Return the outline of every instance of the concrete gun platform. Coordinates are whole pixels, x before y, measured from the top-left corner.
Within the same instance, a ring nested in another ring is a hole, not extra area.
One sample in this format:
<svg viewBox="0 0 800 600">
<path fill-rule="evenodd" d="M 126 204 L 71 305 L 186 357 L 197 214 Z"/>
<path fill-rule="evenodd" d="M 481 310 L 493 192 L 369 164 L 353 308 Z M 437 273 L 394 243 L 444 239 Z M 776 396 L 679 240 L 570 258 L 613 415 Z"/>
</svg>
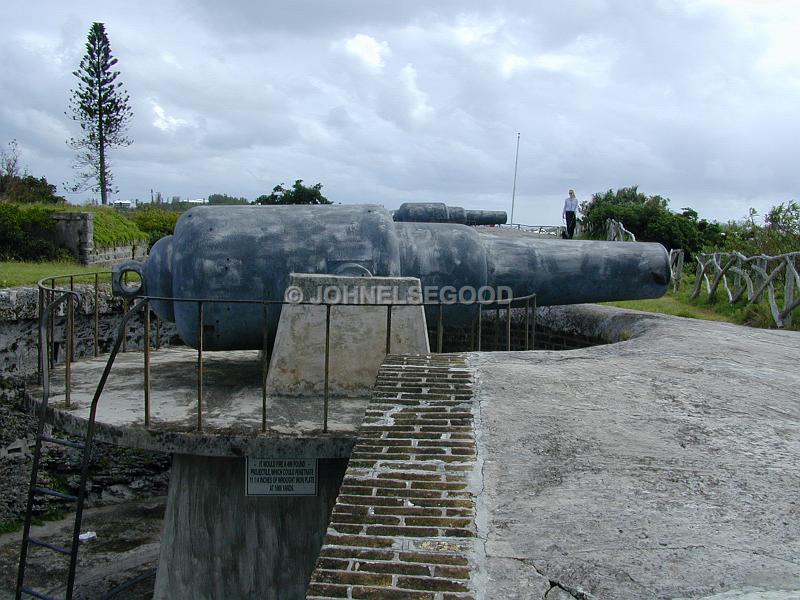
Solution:
<svg viewBox="0 0 800 600">
<path fill-rule="evenodd" d="M 197 351 L 183 347 L 173 347 L 151 352 L 151 420 L 149 429 L 144 427 L 143 356 L 141 352 L 120 353 L 117 357 L 98 405 L 97 420 L 97 435 L 99 439 L 120 445 L 144 449 L 212 456 L 239 456 L 267 450 L 273 455 L 347 457 L 368 401 L 368 397 L 330 397 L 328 432 L 323 432 L 323 398 L 266 397 L 267 430 L 262 434 L 262 368 L 258 351 L 204 352 L 203 431 L 197 433 Z M 108 357 L 102 356 L 72 364 L 70 408 L 65 407 L 63 366 L 56 370 L 52 381 L 50 405 L 55 423 L 77 434 L 83 434 L 92 398 Z M 40 392 L 34 391 L 33 397 L 40 397 Z"/>
<path fill-rule="evenodd" d="M 481 548 L 477 561 L 479 598 L 588 598 L 621 599 L 689 598 L 789 600 L 800 597 L 800 334 L 583 305 L 548 309 L 543 316 L 553 326 L 622 342 L 578 350 L 469 354 L 468 362 L 476 374 L 475 406 L 478 459 L 477 527 Z"/>
<path fill-rule="evenodd" d="M 588 305 L 540 309 L 540 322 L 560 331 L 618 343 L 566 351 L 472 353 L 465 355 L 475 391 L 462 400 L 475 418 L 459 429 L 460 443 L 474 432 L 477 454 L 442 464 L 442 478 L 455 468 L 469 476 L 469 490 L 461 492 L 475 499 L 474 536 L 459 538 L 469 570 L 469 592 L 451 594 L 453 598 L 570 600 L 613 599 L 800 600 L 800 335 Z M 260 366 L 255 352 L 206 354 L 207 433 L 194 434 L 196 392 L 195 351 L 175 349 L 153 353 L 153 427 L 146 431 L 142 422 L 141 353 L 120 356 L 118 377 L 109 382 L 114 393 L 101 402 L 101 436 L 125 445 L 215 456 L 243 455 L 268 443 L 271 452 L 349 457 L 368 399 L 332 400 L 329 434 L 321 433 L 321 400 L 300 406 L 269 404 L 269 434 L 249 436 L 260 429 Z M 105 361 L 96 360 L 80 392 L 83 364 L 75 365 L 72 411 L 58 410 L 55 418 L 77 426 Z M 374 401 L 388 406 L 386 417 L 369 408 L 365 441 L 375 445 L 368 428 L 401 412 L 387 397 L 404 397 L 399 387 L 394 395 L 378 390 Z M 416 541 L 377 532 L 369 540 L 401 547 Z M 224 416 L 215 416 L 215 405 L 232 394 L 238 398 Z M 418 540 L 420 544 L 449 546 L 435 538 Z M 375 454 L 375 460 L 389 461 L 392 455 Z M 303 433 L 296 439 L 286 432 L 295 428 Z M 398 426 L 408 430 L 408 420 L 397 420 Z M 362 537 L 375 525 L 366 523 Z M 361 560 L 353 548 L 352 563 Z M 381 569 L 395 565 L 388 558 Z M 457 486 L 450 478 L 442 486 Z M 174 391 L 166 396 L 160 385 Z"/>
</svg>

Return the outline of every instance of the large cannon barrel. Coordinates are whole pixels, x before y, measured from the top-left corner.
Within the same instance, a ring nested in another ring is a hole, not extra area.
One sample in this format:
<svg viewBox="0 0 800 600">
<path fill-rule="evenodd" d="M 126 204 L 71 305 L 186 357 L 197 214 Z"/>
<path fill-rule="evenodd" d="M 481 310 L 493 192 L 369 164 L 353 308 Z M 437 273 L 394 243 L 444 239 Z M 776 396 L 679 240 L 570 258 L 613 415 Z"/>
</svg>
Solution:
<svg viewBox="0 0 800 600">
<path fill-rule="evenodd" d="M 306 273 L 366 276 L 408 276 L 420 278 L 423 288 L 474 288 L 506 286 L 517 297 L 536 293 L 538 306 L 559 304 L 659 297 L 666 291 L 670 278 L 669 256 L 660 244 L 545 239 L 525 232 L 493 228 L 476 228 L 457 223 L 395 222 L 388 210 L 376 205 L 293 206 L 205 206 L 192 208 L 180 217 L 173 235 L 158 241 L 145 264 L 131 261 L 114 270 L 115 293 L 134 294 L 122 284 L 125 271 L 138 271 L 143 283 L 138 293 L 154 297 L 181 299 L 283 301 L 290 273 Z M 270 332 L 275 332 L 280 310 L 275 305 L 265 313 L 263 305 L 208 301 L 203 306 L 204 347 L 209 350 L 252 349 L 263 348 L 265 319 Z M 174 321 L 184 342 L 195 347 L 198 341 L 199 303 L 183 300 L 153 300 L 152 307 L 162 320 Z M 450 307 L 442 313 L 446 325 L 462 322 L 474 313 L 474 307 Z"/>
<path fill-rule="evenodd" d="M 451 223 L 471 225 L 496 225 L 505 224 L 507 220 L 507 214 L 503 211 L 474 210 L 456 206 L 449 206 L 443 203 L 427 202 L 410 203 L 402 204 L 393 214 L 394 221 L 399 222 Z"/>
</svg>

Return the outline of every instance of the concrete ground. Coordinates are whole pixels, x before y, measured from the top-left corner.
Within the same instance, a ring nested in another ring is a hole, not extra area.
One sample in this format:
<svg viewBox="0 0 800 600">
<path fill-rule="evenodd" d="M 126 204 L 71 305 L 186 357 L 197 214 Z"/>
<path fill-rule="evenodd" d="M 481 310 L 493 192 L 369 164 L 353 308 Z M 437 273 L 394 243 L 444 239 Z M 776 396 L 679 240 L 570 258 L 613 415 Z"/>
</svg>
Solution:
<svg viewBox="0 0 800 600">
<path fill-rule="evenodd" d="M 562 589 L 545 597 L 618 599 L 692 598 L 786 600 L 800 597 L 800 333 L 771 331 L 594 306 L 554 307 L 549 314 L 550 325 L 627 341 L 577 350 L 470 354 L 468 363 L 477 370 L 476 401 L 479 462 L 478 532 L 483 544 L 478 586 L 485 598 L 543 598 L 552 581 Z"/>
<path fill-rule="evenodd" d="M 545 325 L 571 333 L 623 342 L 577 350 L 469 354 L 468 362 L 476 373 L 476 428 L 479 468 L 473 480 L 478 493 L 477 597 L 499 600 L 541 598 L 548 600 L 698 598 L 721 600 L 800 600 L 800 335 L 594 306 L 542 308 Z M 206 379 L 207 435 L 190 434 L 196 418 L 195 352 L 183 348 L 153 353 L 153 427 L 149 433 L 142 426 L 141 353 L 122 356 L 109 382 L 113 404 L 101 403 L 100 421 L 111 428 L 100 433 L 125 445 L 221 455 L 243 451 L 235 443 L 260 427 L 261 378 L 255 353 L 207 353 Z M 310 442 L 327 438 L 320 434 L 321 398 L 305 405 L 268 399 L 268 434 L 254 438 L 289 444 L 295 433 L 306 439 L 295 451 L 315 454 Z M 367 400 L 344 399 L 331 403 L 331 445 L 316 449 L 319 455 L 346 456 Z M 82 417 L 105 360 L 76 364 L 73 417 Z M 151 547 L 140 565 L 153 564 Z M 158 435 L 168 428 L 188 433 Z M 228 441 L 215 447 L 213 437 Z"/>
<path fill-rule="evenodd" d="M 114 363 L 97 409 L 98 439 L 125 446 L 160 451 L 222 456 L 239 455 L 256 450 L 268 449 L 277 455 L 293 455 L 311 452 L 313 456 L 347 456 L 369 399 L 367 390 L 362 396 L 330 397 L 328 411 L 328 433 L 323 433 L 324 397 L 282 397 L 271 394 L 266 397 L 266 433 L 262 433 L 262 369 L 258 351 L 204 352 L 203 364 L 202 436 L 196 433 L 198 404 L 197 352 L 191 348 L 175 347 L 151 352 L 150 380 L 151 384 L 150 429 L 144 427 L 144 379 L 143 356 L 141 352 L 120 353 Z M 71 374 L 71 404 L 65 407 L 64 366 L 56 369 L 52 377 L 50 406 L 57 410 L 56 423 L 72 433 L 82 432 L 95 391 L 108 357 L 103 356 L 73 363 Z M 41 398 L 40 390 L 33 389 L 33 398 Z"/>
</svg>

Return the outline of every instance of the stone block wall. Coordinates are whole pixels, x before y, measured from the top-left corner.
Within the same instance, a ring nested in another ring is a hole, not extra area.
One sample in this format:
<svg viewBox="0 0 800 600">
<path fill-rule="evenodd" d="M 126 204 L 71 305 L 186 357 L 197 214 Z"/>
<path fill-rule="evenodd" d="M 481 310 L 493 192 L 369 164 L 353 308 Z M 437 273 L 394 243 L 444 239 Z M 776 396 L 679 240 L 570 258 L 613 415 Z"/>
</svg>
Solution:
<svg viewBox="0 0 800 600">
<path fill-rule="evenodd" d="M 67 211 L 63 212 L 54 212 L 52 216 L 56 225 L 56 234 L 58 244 L 73 253 L 81 264 L 90 264 L 94 246 L 93 238 L 94 214 L 89 212 L 78 212 Z"/>
<path fill-rule="evenodd" d="M 37 288 L 11 288 L 0 290 L 0 374 L 11 375 L 30 375 L 36 373 L 38 365 L 39 325 L 39 297 Z M 75 290 L 81 297 L 75 308 L 74 358 L 91 357 L 94 353 L 95 302 L 93 285 L 76 285 Z M 98 349 L 101 354 L 109 352 L 112 346 L 120 324 L 124 309 L 122 299 L 112 297 L 109 286 L 101 284 L 98 294 Z M 64 304 L 57 311 L 53 328 L 53 355 L 56 363 L 64 362 L 67 318 Z M 127 348 L 142 349 L 143 323 L 140 313 L 129 322 Z M 173 323 L 159 323 L 159 335 L 163 345 L 180 343 Z M 156 339 L 156 322 L 152 321 L 151 341 Z"/>
<path fill-rule="evenodd" d="M 148 240 L 140 240 L 129 244 L 125 244 L 112 247 L 95 247 L 93 238 L 94 214 L 90 212 L 82 212 L 66 211 L 64 212 L 55 212 L 52 216 L 56 223 L 56 234 L 59 245 L 67 249 L 74 254 L 79 262 L 84 265 L 109 265 L 132 259 L 140 260 L 147 256 L 149 244 Z"/>
<path fill-rule="evenodd" d="M 95 247 L 89 260 L 90 262 L 83 264 L 104 265 L 113 265 L 128 260 L 143 260 L 147 257 L 149 244 L 145 239 L 128 245 L 123 245 L 112 247 Z"/>
</svg>

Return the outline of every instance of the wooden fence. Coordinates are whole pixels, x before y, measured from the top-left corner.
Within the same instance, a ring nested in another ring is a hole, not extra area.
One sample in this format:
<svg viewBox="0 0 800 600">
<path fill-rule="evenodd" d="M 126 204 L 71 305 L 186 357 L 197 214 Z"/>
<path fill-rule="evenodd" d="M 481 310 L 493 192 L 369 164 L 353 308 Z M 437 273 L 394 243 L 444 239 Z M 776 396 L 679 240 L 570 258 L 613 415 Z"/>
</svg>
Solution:
<svg viewBox="0 0 800 600">
<path fill-rule="evenodd" d="M 700 294 L 703 281 L 706 285 L 707 298 L 712 300 L 721 284 L 726 292 L 730 303 L 733 304 L 746 298 L 746 304 L 752 304 L 758 301 L 766 294 L 774 322 L 779 328 L 791 324 L 791 312 L 800 305 L 800 297 L 796 297 L 796 290 L 800 289 L 800 277 L 798 273 L 798 264 L 800 260 L 800 251 L 774 256 L 763 255 L 747 257 L 738 252 L 697 254 L 697 265 L 695 287 L 690 297 L 694 299 Z M 778 306 L 776 287 L 783 286 L 783 298 L 782 307 Z"/>
<path fill-rule="evenodd" d="M 636 241 L 635 235 L 624 227 L 622 223 L 613 219 L 608 218 L 605 225 L 606 233 L 606 239 L 609 241 Z"/>
<path fill-rule="evenodd" d="M 671 283 L 674 291 L 678 291 L 680 286 L 684 264 L 684 249 L 671 249 L 669 252 L 671 276 L 672 278 Z"/>
</svg>

